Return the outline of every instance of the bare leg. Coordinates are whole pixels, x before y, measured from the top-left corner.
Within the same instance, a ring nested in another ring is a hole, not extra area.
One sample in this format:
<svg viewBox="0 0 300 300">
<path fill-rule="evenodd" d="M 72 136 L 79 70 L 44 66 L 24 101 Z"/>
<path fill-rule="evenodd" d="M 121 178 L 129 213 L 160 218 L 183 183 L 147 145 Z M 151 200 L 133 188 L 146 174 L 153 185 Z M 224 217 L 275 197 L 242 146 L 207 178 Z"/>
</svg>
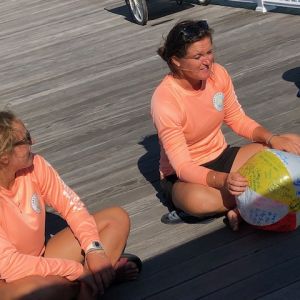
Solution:
<svg viewBox="0 0 300 300">
<path fill-rule="evenodd" d="M 196 184 L 178 182 L 174 184 L 172 195 L 172 199 L 175 206 L 192 215 L 199 217 L 212 215 L 218 213 L 225 213 L 235 208 L 236 205 L 234 197 L 225 190 L 221 191 L 213 188 Z M 236 157 L 232 167 L 232 171 L 237 171 L 251 156 L 265 148 L 260 144 L 250 144 L 245 146 L 241 147 Z"/>
<path fill-rule="evenodd" d="M 96 222 L 99 234 L 99 238 L 103 244 L 107 255 L 111 259 L 112 265 L 115 265 L 121 254 L 125 246 L 128 237 L 130 226 L 129 218 L 126 212 L 122 208 L 116 207 L 101 210 L 93 215 Z M 79 243 L 69 228 L 66 228 L 59 232 L 53 237 L 49 241 L 46 247 L 45 253 L 45 257 L 55 257 L 71 259 L 82 263 L 84 259 Z"/>
<path fill-rule="evenodd" d="M 253 144 L 248 144 L 240 148 L 239 152 L 238 152 L 233 164 L 232 167 L 231 171 L 236 171 L 251 157 L 258 152 L 261 151 L 266 148 L 262 144 L 256 143 L 251 143 Z"/>
<path fill-rule="evenodd" d="M 114 207 L 102 210 L 94 214 L 99 234 L 100 239 L 103 244 L 106 254 L 111 260 L 112 265 L 118 268 L 117 273 L 125 274 L 129 274 L 129 279 L 137 275 L 138 271 L 135 264 L 131 262 L 124 262 L 120 264 L 118 261 L 122 252 L 125 247 L 129 232 L 130 226 L 130 221 L 127 213 L 122 208 Z M 0 282 L 0 292 L 2 300 L 8 300 L 17 299 L 21 300 L 40 299 L 73 299 L 79 292 L 79 283 L 72 282 L 58 276 L 49 276 L 45 278 L 38 276 L 30 276 L 10 283 Z M 66 228 L 51 238 L 46 247 L 44 257 L 66 258 L 80 262 L 83 262 L 84 258 L 82 254 L 80 245 L 70 229 Z M 82 299 L 88 299 L 83 297 Z"/>
<path fill-rule="evenodd" d="M 118 262 L 119 258 L 125 247 L 129 233 L 130 227 L 130 221 L 127 213 L 121 207 L 114 207 L 101 210 L 93 215 L 97 224 L 100 240 L 103 244 L 105 252 L 110 259 L 117 272 L 117 279 L 123 278 L 130 280 L 137 277 L 138 270 L 133 262 L 129 262 L 122 260 L 122 263 Z M 50 240 L 47 245 L 45 252 L 45 257 L 57 257 L 71 259 L 82 263 L 84 259 L 80 246 L 78 242 L 69 228 L 66 228 L 58 233 L 53 237 Z"/>
<path fill-rule="evenodd" d="M 204 186 L 198 184 L 194 184 L 181 182 L 178 182 L 174 184 L 172 192 L 172 198 L 174 205 L 187 213 L 197 217 L 208 216 L 213 215 L 217 213 L 221 214 L 226 212 L 230 209 L 235 208 L 235 201 L 233 196 L 229 195 L 229 193 L 225 191 L 221 191 L 210 187 Z"/>
<path fill-rule="evenodd" d="M 2 300 L 37 300 L 44 299 L 42 300 L 61 299 L 74 299 L 79 292 L 79 286 L 77 283 L 73 283 L 65 279 L 58 276 L 50 276 L 46 277 L 36 276 L 29 276 L 10 283 L 6 283 L 2 281 L 0 285 L 0 292 Z"/>
<path fill-rule="evenodd" d="M 79 283 L 72 282 L 58 276 L 49 276 L 45 278 L 38 276 L 30 276 L 10 283 L 0 282 L 0 292 L 2 300 L 11 300 L 16 299 L 20 300 L 55 299 L 72 299 L 79 294 Z M 127 213 L 122 208 L 114 207 L 98 211 L 94 216 L 97 226 L 100 240 L 102 241 L 107 255 L 111 260 L 113 266 L 117 265 L 117 262 L 125 246 L 128 237 L 130 226 L 130 221 Z M 48 257 L 65 258 L 77 261 L 82 263 L 84 258 L 81 252 L 80 245 L 69 228 L 66 228 L 55 235 L 47 244 L 44 257 Z M 137 270 L 135 264 L 130 263 L 122 265 L 121 269 L 128 271 Z M 83 297 L 82 299 L 88 299 Z"/>
</svg>

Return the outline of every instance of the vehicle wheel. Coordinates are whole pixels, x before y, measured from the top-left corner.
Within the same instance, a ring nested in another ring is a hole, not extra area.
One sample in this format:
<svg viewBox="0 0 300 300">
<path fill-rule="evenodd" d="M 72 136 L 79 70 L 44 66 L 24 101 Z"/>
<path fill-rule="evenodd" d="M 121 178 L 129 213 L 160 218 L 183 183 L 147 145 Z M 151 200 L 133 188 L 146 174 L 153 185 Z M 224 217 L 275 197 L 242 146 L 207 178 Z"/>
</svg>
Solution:
<svg viewBox="0 0 300 300">
<path fill-rule="evenodd" d="M 210 0 L 197 0 L 198 2 L 198 4 L 205 6 L 209 4 Z"/>
<path fill-rule="evenodd" d="M 126 3 L 128 7 L 134 22 L 140 25 L 144 25 L 147 23 L 148 19 L 148 10 L 146 0 L 126 0 Z"/>
</svg>

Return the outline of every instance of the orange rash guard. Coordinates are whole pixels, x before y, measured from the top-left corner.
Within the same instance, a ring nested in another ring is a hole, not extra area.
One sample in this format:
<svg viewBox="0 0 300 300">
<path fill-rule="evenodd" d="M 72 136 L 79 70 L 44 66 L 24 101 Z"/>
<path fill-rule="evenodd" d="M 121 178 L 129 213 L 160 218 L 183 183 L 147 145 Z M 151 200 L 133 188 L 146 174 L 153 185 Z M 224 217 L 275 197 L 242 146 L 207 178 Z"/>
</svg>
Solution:
<svg viewBox="0 0 300 300">
<path fill-rule="evenodd" d="M 221 127 L 223 123 L 230 127 L 234 132 L 241 136 L 251 140 L 254 129 L 261 125 L 246 116 L 237 99 L 231 79 L 226 70 L 220 65 L 215 63 L 212 67 L 212 74 L 206 82 L 206 86 L 203 90 L 195 91 L 190 91 L 186 90 L 177 84 L 172 75 L 167 75 L 156 89 L 152 98 L 151 111 L 155 127 L 156 127 L 161 146 L 160 167 L 161 178 L 176 173 L 179 179 L 185 182 L 195 183 L 207 185 L 206 179 L 209 169 L 198 165 L 206 163 L 215 159 L 222 153 L 227 146 Z"/>
<path fill-rule="evenodd" d="M 70 280 L 76 280 L 83 272 L 83 266 L 78 262 L 66 259 L 52 258 L 46 258 L 42 256 L 45 249 L 45 205 L 50 205 L 65 219 L 80 243 L 81 247 L 85 250 L 90 243 L 95 240 L 99 240 L 99 236 L 94 218 L 88 212 L 79 198 L 60 178 L 56 172 L 41 156 L 35 155 L 32 167 L 20 171 L 16 174 L 16 178 L 14 184 L 10 190 L 0 187 L 0 278 L 10 282 L 27 276 L 34 275 L 46 276 L 49 275 L 58 275 L 66 278 Z"/>
</svg>

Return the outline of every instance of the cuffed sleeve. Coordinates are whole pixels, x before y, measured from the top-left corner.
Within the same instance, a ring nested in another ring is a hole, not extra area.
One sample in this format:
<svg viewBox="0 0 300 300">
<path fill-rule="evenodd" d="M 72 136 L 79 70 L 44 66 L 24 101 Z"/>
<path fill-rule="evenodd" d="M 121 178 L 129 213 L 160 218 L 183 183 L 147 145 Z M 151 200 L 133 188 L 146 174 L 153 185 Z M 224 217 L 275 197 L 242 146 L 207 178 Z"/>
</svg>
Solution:
<svg viewBox="0 0 300 300">
<path fill-rule="evenodd" d="M 56 275 L 64 277 L 70 280 L 75 280 L 82 275 L 83 271 L 83 266 L 79 263 L 71 260 L 55 258 L 46 258 L 41 256 L 37 256 L 29 255 L 21 253 L 9 242 L 4 230 L 0 226 L 0 262 L 1 278 L 9 282 L 22 278 L 29 276 L 36 275 L 42 276 L 44 277 L 50 275 Z"/>
</svg>

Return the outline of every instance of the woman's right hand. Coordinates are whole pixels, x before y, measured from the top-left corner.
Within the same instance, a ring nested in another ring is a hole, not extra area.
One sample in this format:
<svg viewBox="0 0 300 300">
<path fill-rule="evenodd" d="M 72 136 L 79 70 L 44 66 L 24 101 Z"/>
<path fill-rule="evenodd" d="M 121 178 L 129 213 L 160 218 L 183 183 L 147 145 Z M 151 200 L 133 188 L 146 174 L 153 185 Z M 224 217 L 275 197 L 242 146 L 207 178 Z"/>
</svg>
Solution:
<svg viewBox="0 0 300 300">
<path fill-rule="evenodd" d="M 108 256 L 105 254 L 104 250 L 99 250 L 88 253 L 85 258 L 86 259 L 85 263 L 88 270 L 90 270 L 98 287 L 100 294 L 103 294 L 105 289 L 109 287 L 112 283 L 115 277 L 115 271 Z"/>
<path fill-rule="evenodd" d="M 106 255 L 104 251 L 100 250 L 98 251 L 94 251 L 87 254 L 85 258 L 84 272 L 79 279 L 81 281 L 90 289 L 93 296 L 97 295 L 103 295 L 106 288 L 110 286 L 115 276 L 115 271 L 113 268 L 109 259 Z"/>
<path fill-rule="evenodd" d="M 94 294 L 91 288 L 88 283 L 79 278 L 80 282 L 80 290 L 78 295 L 76 299 L 79 300 L 87 300 L 85 299 L 96 300 L 98 298 L 97 294 Z"/>
<path fill-rule="evenodd" d="M 99 293 L 102 294 L 104 293 L 104 289 L 103 285 L 99 286 L 97 284 L 95 280 L 92 272 L 86 267 L 84 267 L 84 271 L 83 273 L 78 279 L 81 284 L 80 289 L 80 294 L 78 299 L 96 299 L 96 298 Z"/>
<path fill-rule="evenodd" d="M 248 185 L 248 183 L 247 179 L 237 172 L 233 172 L 229 173 L 225 181 L 224 187 L 229 191 L 229 193 L 235 196 L 237 196 L 243 193 L 246 189 Z"/>
</svg>

